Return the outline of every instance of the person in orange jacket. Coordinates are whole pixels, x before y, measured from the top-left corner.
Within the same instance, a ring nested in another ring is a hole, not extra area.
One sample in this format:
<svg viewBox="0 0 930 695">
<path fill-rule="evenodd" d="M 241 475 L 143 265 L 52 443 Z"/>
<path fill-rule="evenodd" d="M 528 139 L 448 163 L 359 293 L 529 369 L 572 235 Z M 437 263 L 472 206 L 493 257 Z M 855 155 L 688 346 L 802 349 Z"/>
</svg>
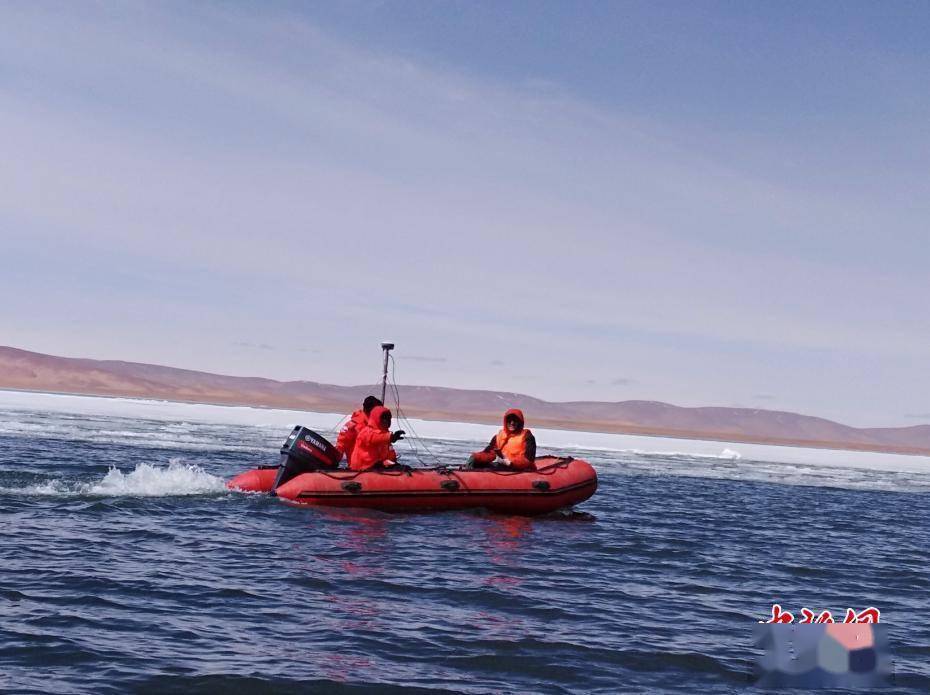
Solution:
<svg viewBox="0 0 930 695">
<path fill-rule="evenodd" d="M 390 429 L 392 418 L 391 410 L 383 406 L 374 406 L 370 414 L 367 425 L 358 434 L 349 464 L 351 470 L 360 471 L 367 470 L 379 464 L 388 466 L 397 464 L 397 454 L 391 445 L 397 441 L 403 439 L 405 433 L 402 429 L 391 433 Z"/>
<path fill-rule="evenodd" d="M 343 454 L 347 462 L 351 462 L 352 455 L 358 435 L 368 424 L 369 417 L 373 408 L 383 405 L 382 401 L 374 396 L 369 395 L 364 400 L 361 408 L 352 413 L 349 420 L 339 433 L 337 439 L 335 447 Z"/>
<path fill-rule="evenodd" d="M 497 457 L 503 459 L 508 463 L 510 468 L 517 470 L 535 470 L 536 446 L 536 440 L 531 431 L 525 428 L 525 417 L 520 409 L 511 409 L 506 412 L 503 419 L 503 428 L 490 441 L 483 451 L 473 453 L 468 460 L 468 466 L 476 468 L 491 466 Z"/>
</svg>

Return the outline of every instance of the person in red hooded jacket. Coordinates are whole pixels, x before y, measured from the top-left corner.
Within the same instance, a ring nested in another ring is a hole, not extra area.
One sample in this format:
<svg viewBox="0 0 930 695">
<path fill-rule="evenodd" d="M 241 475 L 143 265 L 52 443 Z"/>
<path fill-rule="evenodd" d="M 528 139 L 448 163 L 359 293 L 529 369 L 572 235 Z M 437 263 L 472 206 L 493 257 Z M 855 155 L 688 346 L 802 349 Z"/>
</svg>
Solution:
<svg viewBox="0 0 930 695">
<path fill-rule="evenodd" d="M 379 464 L 390 466 L 397 464 L 397 454 L 391 445 L 397 441 L 403 439 L 405 433 L 402 429 L 391 433 L 390 429 L 392 418 L 391 410 L 383 406 L 376 406 L 371 411 L 367 425 L 358 434 L 349 464 L 349 468 L 356 471 L 361 471 L 369 469 Z"/>
<path fill-rule="evenodd" d="M 511 409 L 506 412 L 503 419 L 503 428 L 490 441 L 483 451 L 473 453 L 468 460 L 469 467 L 488 467 L 498 458 L 504 459 L 508 463 L 510 468 L 518 470 L 535 470 L 536 446 L 535 438 L 531 431 L 525 428 L 525 417 L 520 409 Z"/>
<path fill-rule="evenodd" d="M 382 401 L 374 396 L 369 395 L 364 400 L 361 408 L 352 413 L 349 420 L 339 433 L 337 439 L 335 447 L 343 454 L 347 462 L 350 463 L 355 444 L 359 433 L 367 426 L 371 411 L 376 407 L 383 405 Z"/>
</svg>

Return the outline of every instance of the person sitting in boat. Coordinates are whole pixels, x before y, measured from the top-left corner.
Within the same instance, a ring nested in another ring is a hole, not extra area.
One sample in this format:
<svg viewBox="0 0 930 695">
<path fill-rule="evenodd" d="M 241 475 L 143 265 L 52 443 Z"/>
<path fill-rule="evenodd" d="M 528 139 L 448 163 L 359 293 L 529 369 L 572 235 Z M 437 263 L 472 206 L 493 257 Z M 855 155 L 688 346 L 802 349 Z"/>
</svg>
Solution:
<svg viewBox="0 0 930 695">
<path fill-rule="evenodd" d="M 373 408 L 383 405 L 382 401 L 375 396 L 369 395 L 364 400 L 361 408 L 352 413 L 349 420 L 339 433 L 335 446 L 344 456 L 347 464 L 351 462 L 352 455 L 358 435 L 368 424 L 369 417 Z"/>
<path fill-rule="evenodd" d="M 517 470 L 535 470 L 536 446 L 535 438 L 531 431 L 525 428 L 525 417 L 520 409 L 510 409 L 505 414 L 503 420 L 504 427 L 491 439 L 487 447 L 482 451 L 473 453 L 468 460 L 468 466 L 474 468 L 492 467 L 496 459 L 502 459 L 508 467 Z"/>
<path fill-rule="evenodd" d="M 392 419 L 391 411 L 382 405 L 372 407 L 367 424 L 357 435 L 349 466 L 351 470 L 360 471 L 367 470 L 377 466 L 390 466 L 397 465 L 397 455 L 392 444 L 404 438 L 405 431 L 399 430 L 392 433 L 390 430 Z"/>
</svg>

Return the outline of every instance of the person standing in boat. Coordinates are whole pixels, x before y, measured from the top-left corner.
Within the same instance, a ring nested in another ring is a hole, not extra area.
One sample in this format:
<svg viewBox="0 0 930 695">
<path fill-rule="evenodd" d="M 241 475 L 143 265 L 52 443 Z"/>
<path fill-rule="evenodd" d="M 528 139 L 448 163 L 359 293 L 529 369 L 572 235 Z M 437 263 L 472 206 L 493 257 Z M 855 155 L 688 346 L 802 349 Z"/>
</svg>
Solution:
<svg viewBox="0 0 930 695">
<path fill-rule="evenodd" d="M 525 417 L 520 409 L 511 409 L 506 412 L 503 419 L 503 428 L 490 441 L 483 451 L 473 453 L 469 458 L 467 465 L 473 468 L 490 467 L 497 458 L 505 460 L 510 468 L 517 470 L 535 470 L 536 446 L 536 440 L 531 431 L 525 427 Z"/>
<path fill-rule="evenodd" d="M 370 414 L 375 407 L 383 405 L 382 401 L 375 396 L 369 395 L 364 400 L 361 408 L 352 413 L 349 420 L 339 433 L 336 442 L 336 447 L 344 456 L 347 464 L 351 462 L 352 455 L 358 435 L 368 424 Z"/>
<path fill-rule="evenodd" d="M 349 465 L 350 470 L 360 471 L 367 470 L 380 464 L 384 466 L 397 465 L 397 455 L 392 444 L 404 438 L 405 431 L 401 430 L 390 432 L 392 415 L 390 410 L 381 404 L 372 408 L 367 424 L 357 435 Z"/>
</svg>

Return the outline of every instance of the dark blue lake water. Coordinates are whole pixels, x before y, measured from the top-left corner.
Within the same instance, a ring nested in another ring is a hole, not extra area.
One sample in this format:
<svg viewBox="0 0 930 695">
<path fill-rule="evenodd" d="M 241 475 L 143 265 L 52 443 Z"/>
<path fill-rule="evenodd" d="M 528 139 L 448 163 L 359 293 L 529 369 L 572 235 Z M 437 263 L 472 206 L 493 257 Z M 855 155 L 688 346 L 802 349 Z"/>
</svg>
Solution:
<svg viewBox="0 0 930 695">
<path fill-rule="evenodd" d="M 626 452 L 554 450 L 588 459 L 599 470 L 600 490 L 579 508 L 590 515 L 529 519 L 474 512 L 409 515 L 296 510 L 265 497 L 226 493 L 224 478 L 270 460 L 290 429 L 3 409 L 0 413 L 0 691 L 48 693 L 213 692 L 718 693 L 743 692 L 750 681 L 754 656 L 752 624 L 768 616 L 773 601 L 793 610 L 879 607 L 895 655 L 896 692 L 930 692 L 930 500 L 926 475 L 813 469 L 808 477 L 789 464 Z M 432 454 L 456 464 L 478 444 L 441 439 L 427 442 Z"/>
</svg>

